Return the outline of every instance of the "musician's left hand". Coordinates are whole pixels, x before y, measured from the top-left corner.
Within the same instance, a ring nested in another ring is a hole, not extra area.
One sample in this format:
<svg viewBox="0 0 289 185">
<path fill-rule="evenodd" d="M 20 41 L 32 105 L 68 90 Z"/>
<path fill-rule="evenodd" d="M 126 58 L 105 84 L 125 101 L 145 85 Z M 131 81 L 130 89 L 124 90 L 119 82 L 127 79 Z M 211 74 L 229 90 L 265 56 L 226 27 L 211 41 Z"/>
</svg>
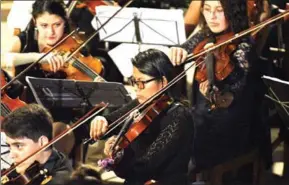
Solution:
<svg viewBox="0 0 289 185">
<path fill-rule="evenodd" d="M 199 90 L 203 96 L 207 98 L 207 93 L 209 85 L 209 84 L 208 80 L 205 81 L 200 83 L 199 88 Z"/>
<path fill-rule="evenodd" d="M 104 152 L 104 154 L 110 157 L 114 156 L 113 155 L 113 152 L 115 152 L 120 150 L 120 147 L 118 146 L 116 146 L 114 151 L 112 149 L 113 146 L 116 141 L 116 136 L 114 136 L 110 137 L 105 143 Z"/>
</svg>

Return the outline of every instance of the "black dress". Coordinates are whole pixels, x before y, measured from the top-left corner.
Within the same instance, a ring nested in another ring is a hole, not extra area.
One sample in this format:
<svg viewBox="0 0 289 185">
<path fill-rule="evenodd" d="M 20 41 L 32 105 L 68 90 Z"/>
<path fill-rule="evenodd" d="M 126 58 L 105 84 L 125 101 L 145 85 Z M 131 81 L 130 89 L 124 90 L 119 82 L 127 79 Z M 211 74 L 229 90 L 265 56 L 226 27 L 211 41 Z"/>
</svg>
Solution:
<svg viewBox="0 0 289 185">
<path fill-rule="evenodd" d="M 232 73 L 222 81 L 216 82 L 217 87 L 223 92 L 228 91 L 234 94 L 234 99 L 231 105 L 227 108 L 221 108 L 210 111 L 210 103 L 200 92 L 198 87 L 199 83 L 196 83 L 194 90 L 194 109 L 193 113 L 194 125 L 194 132 L 193 157 L 197 169 L 204 169 L 223 162 L 242 154 L 248 151 L 261 143 L 265 140 L 266 130 L 260 118 L 260 105 L 263 97 L 264 89 L 260 76 L 260 74 L 257 70 L 257 62 L 252 43 L 249 38 L 243 38 L 237 46 L 237 49 L 230 55 L 231 61 L 235 67 Z M 191 53 L 198 43 L 209 36 L 212 36 L 212 33 L 207 35 L 202 32 L 199 32 L 181 46 L 190 53 Z"/>
<path fill-rule="evenodd" d="M 147 181 L 152 179 L 157 181 L 158 183 L 166 185 L 172 184 L 176 184 L 180 185 L 187 184 L 187 176 L 188 164 L 191 153 L 192 140 L 193 136 L 193 125 L 189 108 L 179 103 L 172 103 L 168 109 L 161 112 L 161 114 L 157 116 L 147 129 L 129 145 L 129 147 L 125 148 L 123 157 L 114 170 L 117 175 L 125 179 L 125 185 L 136 185 L 140 184 L 142 185 Z M 107 116 L 107 119 L 110 123 L 120 115 L 122 115 L 132 107 L 137 104 L 137 100 L 132 102 L 120 110 L 118 110 Z"/>
</svg>

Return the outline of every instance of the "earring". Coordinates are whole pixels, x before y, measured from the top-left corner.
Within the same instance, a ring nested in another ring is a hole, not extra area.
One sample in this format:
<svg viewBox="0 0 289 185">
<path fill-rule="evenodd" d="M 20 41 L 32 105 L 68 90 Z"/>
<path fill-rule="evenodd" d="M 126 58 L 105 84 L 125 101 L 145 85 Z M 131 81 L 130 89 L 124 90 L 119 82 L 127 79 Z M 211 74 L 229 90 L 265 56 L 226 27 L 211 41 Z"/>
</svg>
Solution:
<svg viewBox="0 0 289 185">
<path fill-rule="evenodd" d="M 35 26 L 34 31 L 34 40 L 37 40 L 38 38 L 38 30 Z"/>
</svg>

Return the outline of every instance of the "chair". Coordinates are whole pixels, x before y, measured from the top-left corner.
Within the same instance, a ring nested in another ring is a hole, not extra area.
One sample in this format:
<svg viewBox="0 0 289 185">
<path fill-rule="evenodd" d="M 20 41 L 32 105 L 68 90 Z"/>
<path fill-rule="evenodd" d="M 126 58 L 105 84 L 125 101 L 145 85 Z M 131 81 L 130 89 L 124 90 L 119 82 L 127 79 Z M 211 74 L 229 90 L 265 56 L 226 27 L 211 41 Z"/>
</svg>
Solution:
<svg viewBox="0 0 289 185">
<path fill-rule="evenodd" d="M 223 177 L 224 173 L 229 172 L 233 172 L 234 175 L 236 175 L 238 170 L 239 169 L 243 166 L 253 163 L 253 184 L 256 185 L 262 185 L 263 183 L 263 173 L 264 165 L 263 160 L 260 156 L 260 154 L 259 149 L 255 149 L 250 152 L 241 156 L 235 158 L 231 160 L 215 166 L 207 170 L 202 172 L 204 178 L 208 185 L 222 185 L 223 181 Z"/>
</svg>

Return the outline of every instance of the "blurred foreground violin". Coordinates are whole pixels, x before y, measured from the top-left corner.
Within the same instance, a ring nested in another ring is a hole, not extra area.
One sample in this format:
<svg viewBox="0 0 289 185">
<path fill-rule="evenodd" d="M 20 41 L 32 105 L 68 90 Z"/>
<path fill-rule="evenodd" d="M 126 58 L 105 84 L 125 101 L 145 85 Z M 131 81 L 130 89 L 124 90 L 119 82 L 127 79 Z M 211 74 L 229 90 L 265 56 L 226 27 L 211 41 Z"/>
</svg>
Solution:
<svg viewBox="0 0 289 185">
<path fill-rule="evenodd" d="M 48 176 L 48 170 L 43 168 L 39 163 L 40 162 L 35 162 L 27 168 L 24 173 L 25 174 L 20 174 L 16 172 L 16 169 L 13 171 L 8 175 L 1 176 L 1 184 L 10 185 L 28 185 L 39 184 L 43 184 L 43 185 L 50 181 L 53 178 L 50 176 Z"/>
</svg>

